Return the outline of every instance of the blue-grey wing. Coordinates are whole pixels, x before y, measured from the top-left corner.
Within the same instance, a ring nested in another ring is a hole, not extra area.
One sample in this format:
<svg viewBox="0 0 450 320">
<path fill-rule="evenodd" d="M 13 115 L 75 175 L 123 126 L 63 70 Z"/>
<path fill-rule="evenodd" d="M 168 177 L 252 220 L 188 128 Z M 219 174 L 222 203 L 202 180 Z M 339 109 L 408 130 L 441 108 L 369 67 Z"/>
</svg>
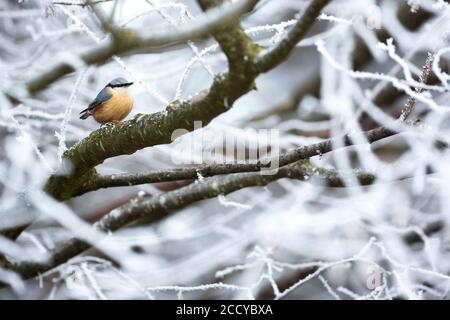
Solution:
<svg viewBox="0 0 450 320">
<path fill-rule="evenodd" d="M 101 90 L 94 100 L 89 104 L 87 108 L 81 111 L 80 114 L 81 114 L 80 119 L 86 119 L 91 115 L 93 114 L 95 108 L 99 105 L 108 100 L 112 98 L 112 94 L 108 92 L 108 87 L 105 87 L 105 88 Z"/>
<path fill-rule="evenodd" d="M 108 92 L 107 88 L 105 86 L 105 88 L 101 90 L 94 100 L 88 105 L 88 110 L 92 110 L 93 109 L 98 105 L 108 100 L 112 97 L 112 94 Z"/>
</svg>

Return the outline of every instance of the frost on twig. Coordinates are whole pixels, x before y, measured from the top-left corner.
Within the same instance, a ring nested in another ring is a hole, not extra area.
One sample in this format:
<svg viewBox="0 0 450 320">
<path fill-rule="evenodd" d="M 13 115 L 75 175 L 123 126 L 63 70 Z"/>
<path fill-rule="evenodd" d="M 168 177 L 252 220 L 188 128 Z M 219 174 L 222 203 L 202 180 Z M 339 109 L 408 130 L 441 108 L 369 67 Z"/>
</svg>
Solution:
<svg viewBox="0 0 450 320">
<path fill-rule="evenodd" d="M 426 83 L 427 80 L 431 71 L 431 67 L 433 62 L 434 55 L 428 52 L 428 56 L 426 61 L 419 76 L 419 82 L 424 83 Z M 401 121 L 405 121 L 409 115 L 410 115 L 413 110 L 416 103 L 416 99 L 412 97 L 410 97 L 406 103 L 401 113 L 400 118 Z M 416 92 L 419 93 L 422 91 L 422 88 L 416 88 Z"/>
</svg>

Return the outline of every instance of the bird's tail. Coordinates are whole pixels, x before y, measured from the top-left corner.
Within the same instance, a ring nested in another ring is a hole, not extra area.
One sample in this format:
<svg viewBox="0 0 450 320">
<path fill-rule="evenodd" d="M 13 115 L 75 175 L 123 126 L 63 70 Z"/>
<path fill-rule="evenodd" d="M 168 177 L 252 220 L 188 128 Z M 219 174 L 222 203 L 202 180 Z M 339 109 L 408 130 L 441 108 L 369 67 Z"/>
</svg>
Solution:
<svg viewBox="0 0 450 320">
<path fill-rule="evenodd" d="M 85 112 L 81 114 L 80 119 L 84 120 L 88 118 L 90 115 L 91 117 L 91 113 L 87 111 L 85 111 Z"/>
</svg>

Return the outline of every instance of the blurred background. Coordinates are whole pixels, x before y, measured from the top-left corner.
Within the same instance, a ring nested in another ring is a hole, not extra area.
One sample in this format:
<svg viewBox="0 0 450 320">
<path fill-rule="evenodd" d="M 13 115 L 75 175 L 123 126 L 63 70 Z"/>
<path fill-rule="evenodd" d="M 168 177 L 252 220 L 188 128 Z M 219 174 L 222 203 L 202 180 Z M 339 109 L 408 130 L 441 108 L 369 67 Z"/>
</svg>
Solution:
<svg viewBox="0 0 450 320">
<path fill-rule="evenodd" d="M 435 148 L 435 139 L 448 140 L 449 125 L 447 112 L 449 97 L 450 7 L 445 0 L 334 0 L 326 7 L 307 36 L 283 64 L 256 79 L 257 88 L 238 100 L 232 108 L 198 131 L 211 137 L 226 133 L 246 140 L 248 128 L 280 130 L 280 152 L 328 138 L 393 124 L 409 97 L 396 81 L 410 88 L 412 78 L 417 79 L 430 52 L 439 57 L 410 119 L 420 121 L 423 130 L 412 130 L 372 144 L 340 149 L 311 159 L 312 164 L 345 172 L 355 168 L 376 173 L 377 184 L 362 187 L 349 178 L 345 188 L 330 188 L 313 182 L 281 179 L 266 186 L 246 188 L 225 196 L 197 202 L 155 223 L 122 229 L 111 236 L 120 253 L 115 258 L 123 265 L 118 269 L 93 249 L 35 280 L 23 281 L 0 268 L 0 280 L 11 282 L 11 287 L 0 289 L 0 299 L 219 299 L 447 299 L 450 282 L 449 270 L 450 159 L 448 150 Z M 60 203 L 40 191 L 49 173 L 58 168 L 63 152 L 100 126 L 92 119 L 81 121 L 77 115 L 111 79 L 121 76 L 133 81 L 134 108 L 131 115 L 161 111 L 172 101 L 190 99 L 209 87 L 215 74 L 227 70 L 226 58 L 212 37 L 156 53 L 142 53 L 115 57 L 102 66 L 86 66 L 78 55 L 102 44 L 107 36 L 92 11 L 80 1 L 2 0 L 0 9 L 0 229 L 35 221 L 14 243 L 0 237 L 0 251 L 16 260 L 27 260 L 46 252 L 76 234 L 80 221 L 91 223 L 140 194 L 159 195 L 191 183 L 186 181 L 103 189 Z M 195 1 L 113 0 L 96 5 L 118 26 L 137 30 L 143 36 L 191 22 L 202 13 Z M 310 1 L 288 0 L 261 0 L 253 11 L 243 17 L 242 24 L 248 34 L 266 50 L 283 38 Z M 97 168 L 100 173 L 138 172 L 175 167 L 174 159 L 193 156 L 176 151 L 176 146 L 198 133 L 190 133 L 171 144 L 157 146 L 107 160 Z M 34 95 L 25 95 L 18 104 L 7 97 L 12 94 L 22 95 L 27 81 L 41 74 L 59 62 L 69 63 L 77 70 Z M 223 142 L 212 138 L 209 146 Z"/>
</svg>

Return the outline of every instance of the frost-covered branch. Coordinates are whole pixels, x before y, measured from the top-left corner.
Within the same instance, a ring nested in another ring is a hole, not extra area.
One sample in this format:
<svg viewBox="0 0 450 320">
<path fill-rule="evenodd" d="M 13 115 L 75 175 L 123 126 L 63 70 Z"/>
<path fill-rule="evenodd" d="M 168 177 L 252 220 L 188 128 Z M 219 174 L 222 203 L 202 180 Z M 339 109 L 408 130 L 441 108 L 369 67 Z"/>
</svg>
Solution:
<svg viewBox="0 0 450 320">
<path fill-rule="evenodd" d="M 115 55 L 123 54 L 142 51 L 148 52 L 157 51 L 186 41 L 200 38 L 208 34 L 226 24 L 236 20 L 245 12 L 251 9 L 257 2 L 257 0 L 242 0 L 230 4 L 226 3 L 223 7 L 213 9 L 189 24 L 183 25 L 171 30 L 160 30 L 144 38 L 134 31 L 122 30 L 115 33 L 115 37 L 102 46 L 94 49 L 82 54 L 80 58 L 86 65 L 101 64 L 106 62 Z M 29 80 L 26 85 L 28 89 L 32 94 L 42 90 L 59 79 L 75 70 L 73 66 L 65 63 L 61 63 L 54 66 L 50 69 Z"/>
<path fill-rule="evenodd" d="M 258 58 L 255 67 L 261 73 L 269 71 L 284 61 L 285 61 L 297 44 L 306 34 L 308 32 L 323 8 L 331 1 L 329 0 L 313 0 L 308 6 L 302 16 L 289 32 L 283 40 L 272 49 Z"/>
<path fill-rule="evenodd" d="M 116 41 L 121 41 L 120 38 L 120 32 L 117 28 L 104 14 L 96 5 L 96 3 L 91 0 L 86 0 L 86 3 L 100 22 L 104 31 L 105 31 L 111 34 L 113 38 L 116 38 Z"/>
<path fill-rule="evenodd" d="M 275 115 L 283 115 L 294 111 L 298 106 L 303 97 L 310 95 L 318 96 L 321 84 L 319 69 L 308 78 L 308 81 L 300 83 L 286 100 L 276 105 L 268 111 L 256 116 L 253 120 L 257 121 Z M 398 90 L 387 82 L 380 84 L 371 97 L 374 104 L 382 108 L 391 104 L 404 93 Z M 355 70 L 359 70 L 365 68 L 372 60 L 371 52 L 362 38 L 358 36 L 355 43 L 352 63 Z M 402 5 L 399 9 L 398 15 L 402 16 L 405 21 L 411 28 L 416 29 L 425 24 L 430 18 L 430 16 L 422 12 L 410 14 L 410 7 L 406 5 Z M 390 36 L 387 30 L 381 28 L 376 30 L 376 37 L 382 42 Z M 437 83 L 437 79 L 434 73 L 429 76 L 430 84 Z M 398 64 L 392 68 L 399 73 Z M 412 56 L 414 54 L 408 53 Z"/>
<path fill-rule="evenodd" d="M 74 6 L 79 6 L 84 7 L 89 6 L 89 3 L 86 1 L 80 1 L 76 2 L 70 1 L 53 1 L 52 4 L 55 5 Z M 93 5 L 108 2 L 115 1 L 113 0 L 97 0 L 95 1 L 91 1 L 92 6 Z"/>
<path fill-rule="evenodd" d="M 235 173 L 246 172 L 256 172 L 269 167 L 274 159 L 268 158 L 263 158 L 256 162 L 245 163 L 211 164 L 197 166 L 158 170 L 148 172 L 105 175 L 95 174 L 73 194 L 73 196 L 82 194 L 102 188 L 136 185 L 159 182 L 195 179 L 199 176 L 206 177 Z M 280 166 L 284 166 L 300 160 L 308 159 L 315 156 L 322 155 L 335 150 L 333 147 L 338 139 L 344 141 L 344 146 L 349 146 L 354 145 L 352 135 L 347 135 L 341 138 L 330 139 L 317 143 L 292 149 L 281 155 L 276 159 Z M 370 130 L 364 133 L 369 144 L 393 135 L 396 133 L 383 127 Z M 337 186 L 343 186 L 337 179 L 332 178 L 331 171 L 326 174 L 331 180 L 335 181 L 330 185 Z"/>
<path fill-rule="evenodd" d="M 158 196 L 147 196 L 135 198 L 124 205 L 115 209 L 95 223 L 95 228 L 104 232 L 112 232 L 145 218 L 145 223 L 154 223 L 167 216 L 175 210 L 204 199 L 208 199 L 227 194 L 245 188 L 257 186 L 264 186 L 274 181 L 284 178 L 304 180 L 316 180 L 326 185 L 338 187 L 342 185 L 342 178 L 333 170 L 314 168 L 307 160 L 281 167 L 276 174 L 262 175 L 257 172 L 238 173 L 204 179 L 204 180 Z M 90 245 L 82 240 L 73 238 L 51 252 L 51 258 L 48 263 L 42 264 L 25 262 L 15 263 L 4 262 L 4 266 L 18 273 L 25 278 L 30 278 L 56 267 L 88 249 Z M 374 180 L 374 175 L 360 171 L 356 171 L 353 173 L 363 185 L 371 184 Z"/>
<path fill-rule="evenodd" d="M 434 58 L 434 54 L 428 53 L 428 56 L 424 65 L 421 73 L 419 76 L 419 82 L 424 84 L 427 83 L 432 67 L 433 60 Z M 409 97 L 401 113 L 400 118 L 401 121 L 405 121 L 414 109 L 416 103 L 416 99 L 413 97 Z M 415 91 L 418 93 L 422 92 L 423 89 L 418 87 Z"/>
</svg>

